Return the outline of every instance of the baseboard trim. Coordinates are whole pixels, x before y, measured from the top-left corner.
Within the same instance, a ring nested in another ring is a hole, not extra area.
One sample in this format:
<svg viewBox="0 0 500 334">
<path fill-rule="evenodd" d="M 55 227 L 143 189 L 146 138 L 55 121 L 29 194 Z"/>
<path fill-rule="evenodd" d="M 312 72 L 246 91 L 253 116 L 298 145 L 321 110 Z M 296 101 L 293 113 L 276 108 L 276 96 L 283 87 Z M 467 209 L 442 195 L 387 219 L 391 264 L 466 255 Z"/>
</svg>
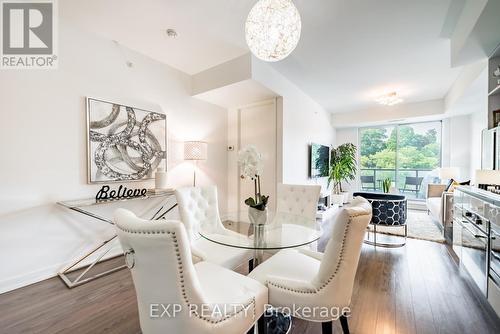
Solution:
<svg viewBox="0 0 500 334">
<path fill-rule="evenodd" d="M 24 274 L 0 280 L 0 294 L 15 290 L 21 288 L 55 277 L 60 270 L 77 260 L 76 258 L 63 263 L 59 263 Z M 100 260 L 103 261 L 120 255 L 124 253 L 119 245 L 116 245 Z M 88 260 L 75 267 L 75 269 L 81 268 L 93 260 Z M 66 286 L 61 280 L 61 287 L 67 288 Z"/>
<path fill-rule="evenodd" d="M 427 211 L 427 206 L 425 202 L 421 201 L 413 201 L 409 200 L 408 203 L 408 209 L 415 210 L 423 211 Z"/>
</svg>

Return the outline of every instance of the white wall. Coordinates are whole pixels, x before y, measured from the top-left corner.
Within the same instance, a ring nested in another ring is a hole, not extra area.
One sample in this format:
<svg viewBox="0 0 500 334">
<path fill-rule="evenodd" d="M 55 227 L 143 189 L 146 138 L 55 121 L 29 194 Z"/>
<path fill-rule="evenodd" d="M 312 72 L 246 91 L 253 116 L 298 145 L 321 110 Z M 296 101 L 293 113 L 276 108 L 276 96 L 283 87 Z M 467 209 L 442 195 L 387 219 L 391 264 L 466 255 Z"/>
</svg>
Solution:
<svg viewBox="0 0 500 334">
<path fill-rule="evenodd" d="M 471 131 L 471 119 L 470 115 L 463 115 L 459 116 L 451 117 L 443 120 L 442 135 L 442 166 L 458 167 L 460 172 L 458 179 L 459 181 L 470 180 L 471 158 L 471 152 L 472 148 L 471 143 L 472 138 Z"/>
<path fill-rule="evenodd" d="M 470 170 L 469 174 L 471 179 L 473 180 L 475 175 L 475 171 L 481 168 L 481 153 L 482 135 L 482 131 L 488 127 L 488 113 L 486 108 L 482 109 L 470 115 L 470 132 L 471 136 L 470 147 L 471 147 L 470 152 Z"/>
<path fill-rule="evenodd" d="M 317 183 L 323 185 L 323 191 L 326 191 L 326 178 L 318 179 L 310 179 L 308 175 L 309 145 L 313 142 L 329 146 L 335 144 L 335 130 L 331 123 L 331 117 L 329 113 L 296 86 L 269 65 L 252 57 L 252 74 L 253 78 L 281 96 L 282 106 L 278 102 L 278 117 L 282 118 L 282 129 L 278 129 L 278 135 L 282 130 L 282 138 L 281 142 L 282 156 L 281 160 L 282 182 L 292 184 L 302 184 Z"/>
<path fill-rule="evenodd" d="M 358 162 L 360 161 L 359 132 L 359 128 L 341 128 L 336 130 L 336 146 L 341 145 L 347 143 L 351 143 L 357 146 L 357 158 Z M 360 187 L 359 171 L 356 179 L 348 183 L 344 182 L 342 185 L 343 190 L 348 191 L 359 191 Z"/>
<path fill-rule="evenodd" d="M 481 168 L 481 146 L 482 130 L 488 127 L 488 101 L 487 97 L 488 91 L 488 80 L 489 76 L 487 68 L 487 61 L 481 61 L 464 67 L 461 74 L 446 96 L 447 114 L 464 114 L 467 116 L 458 116 L 450 118 L 450 140 L 448 145 L 451 153 L 450 160 L 450 165 L 457 164 L 457 160 L 462 161 L 468 160 L 468 164 L 463 164 L 461 179 L 465 180 L 474 178 L 474 171 Z"/>
<path fill-rule="evenodd" d="M 378 125 L 386 124 L 391 121 L 398 122 L 409 122 L 410 120 L 415 122 L 433 119 L 438 119 L 444 116 L 444 99 L 434 100 L 412 103 L 401 104 L 393 106 L 378 106 L 371 108 L 350 112 L 334 113 L 332 117 L 333 123 L 336 128 L 349 127 L 354 127 Z"/>
<path fill-rule="evenodd" d="M 239 121 L 238 128 L 239 135 L 238 140 L 238 150 L 253 144 L 262 156 L 264 168 L 261 177 L 261 190 L 263 194 L 270 196 L 268 206 L 271 211 L 276 208 L 276 200 L 277 180 L 276 176 L 277 164 L 277 126 L 276 99 L 271 99 L 238 108 L 236 112 Z M 228 166 L 228 176 L 238 179 L 238 194 L 237 198 L 239 211 L 246 213 L 242 218 L 247 219 L 246 211 L 247 207 L 244 203 L 245 199 L 254 195 L 254 185 L 253 181 L 239 178 L 239 169 L 236 163 L 234 166 Z M 230 152 L 229 156 L 237 158 L 237 151 Z"/>
<path fill-rule="evenodd" d="M 331 123 L 331 116 L 322 107 L 275 69 L 268 63 L 259 60 L 249 53 L 234 60 L 219 65 L 197 74 L 193 78 L 196 87 L 195 92 L 197 97 L 223 105 L 223 101 L 229 100 L 242 102 L 232 104 L 229 109 L 237 110 L 239 106 L 253 102 L 257 102 L 276 97 L 277 107 L 277 125 L 276 129 L 277 139 L 277 169 L 276 178 L 278 182 L 302 184 L 313 183 L 318 183 L 322 185 L 325 192 L 327 182 L 326 178 L 311 180 L 308 175 L 309 145 L 314 142 L 326 145 L 333 145 L 335 141 L 335 130 Z M 238 132 L 230 127 L 229 134 L 229 141 L 237 138 Z M 238 125 L 230 110 L 229 122 L 233 127 Z M 244 84 L 252 81 L 251 89 Z M 234 187 L 234 181 L 229 181 L 230 187 Z M 231 156 L 229 162 L 233 163 Z"/>
<path fill-rule="evenodd" d="M 485 58 L 470 64 L 463 66 L 458 77 L 449 90 L 444 99 L 445 101 L 445 109 L 450 112 L 460 112 L 471 113 L 472 111 L 466 109 L 471 107 L 479 102 L 481 98 L 486 99 L 488 80 L 489 75 L 487 71 L 488 63 L 488 59 Z M 472 99 L 477 103 L 472 104 L 468 102 Z"/>
<path fill-rule="evenodd" d="M 191 89 L 191 77 L 151 59 L 126 49 L 119 49 L 113 42 L 75 29 L 61 18 L 59 29 L 59 70 L 0 71 L 0 110 L 3 122 L 0 131 L 0 144 L 2 155 L 0 179 L 0 292 L 8 290 L 52 276 L 63 266 L 94 245 L 113 234 L 112 226 L 90 219 L 86 220 L 55 205 L 55 201 L 90 197 L 94 196 L 99 187 L 86 185 L 86 133 L 84 96 L 91 96 L 167 113 L 169 136 L 169 181 L 174 188 L 192 183 L 192 165 L 182 161 L 182 140 L 206 140 L 209 144 L 208 161 L 199 164 L 198 184 L 217 184 L 219 188 L 221 209 L 225 211 L 227 156 L 226 152 L 227 130 L 226 110 L 190 97 Z M 132 183 L 134 187 L 153 187 L 152 181 L 141 183 Z M 127 58 L 135 65 L 129 69 L 125 64 Z"/>
</svg>

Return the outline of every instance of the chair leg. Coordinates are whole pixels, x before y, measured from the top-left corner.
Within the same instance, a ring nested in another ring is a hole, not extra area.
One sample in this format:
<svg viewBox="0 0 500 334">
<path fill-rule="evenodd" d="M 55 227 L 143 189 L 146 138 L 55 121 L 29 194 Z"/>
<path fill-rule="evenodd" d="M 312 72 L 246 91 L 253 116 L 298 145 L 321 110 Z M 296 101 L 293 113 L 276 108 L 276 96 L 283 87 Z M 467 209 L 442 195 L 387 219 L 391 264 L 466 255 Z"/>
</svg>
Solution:
<svg viewBox="0 0 500 334">
<path fill-rule="evenodd" d="M 262 315 L 257 322 L 258 334 L 266 334 L 267 330 L 266 332 L 265 323 L 266 319 L 264 315 Z"/>
<path fill-rule="evenodd" d="M 345 315 L 341 315 L 339 319 L 340 319 L 341 326 L 344 334 L 349 334 L 348 320 L 346 316 Z"/>
<path fill-rule="evenodd" d="M 322 322 L 322 334 L 331 334 L 333 333 L 333 329 L 332 325 L 333 325 L 332 321 L 327 321 L 329 322 Z"/>
<path fill-rule="evenodd" d="M 250 259 L 248 263 L 249 269 L 249 274 L 254 268 L 254 263 L 253 259 Z"/>
<path fill-rule="evenodd" d="M 249 334 L 255 334 L 255 330 L 257 326 L 257 334 L 265 334 L 265 318 L 263 314 L 258 320 L 256 324 L 246 333 Z"/>
</svg>

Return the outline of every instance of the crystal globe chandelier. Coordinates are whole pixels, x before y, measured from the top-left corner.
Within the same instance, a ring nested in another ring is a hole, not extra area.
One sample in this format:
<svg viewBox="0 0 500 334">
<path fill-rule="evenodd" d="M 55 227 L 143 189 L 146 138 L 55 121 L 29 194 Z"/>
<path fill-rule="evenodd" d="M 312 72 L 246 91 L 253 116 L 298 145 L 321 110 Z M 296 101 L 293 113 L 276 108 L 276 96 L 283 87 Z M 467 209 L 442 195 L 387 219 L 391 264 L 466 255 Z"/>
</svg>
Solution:
<svg viewBox="0 0 500 334">
<path fill-rule="evenodd" d="M 270 62 L 275 62 L 286 58 L 295 48 L 299 42 L 301 30 L 301 21 L 299 12 L 291 0 L 259 0 L 251 10 L 248 16 L 245 27 L 246 41 L 252 53 L 259 59 Z"/>
</svg>

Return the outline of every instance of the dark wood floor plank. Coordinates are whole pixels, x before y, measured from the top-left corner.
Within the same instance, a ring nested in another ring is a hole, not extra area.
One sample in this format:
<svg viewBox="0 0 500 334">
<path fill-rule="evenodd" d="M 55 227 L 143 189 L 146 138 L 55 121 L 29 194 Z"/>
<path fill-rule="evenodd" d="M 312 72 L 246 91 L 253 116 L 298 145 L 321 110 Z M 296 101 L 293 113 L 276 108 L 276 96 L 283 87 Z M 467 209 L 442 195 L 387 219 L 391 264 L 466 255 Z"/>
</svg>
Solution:
<svg viewBox="0 0 500 334">
<path fill-rule="evenodd" d="M 398 253 L 392 255 L 393 263 L 392 265 L 393 269 L 392 273 L 394 282 L 395 316 L 395 333 L 402 333 L 415 334 L 416 332 L 415 317 L 413 303 L 412 287 L 411 284 L 408 259 L 406 254 L 407 248 L 405 247 L 398 249 Z"/>
<path fill-rule="evenodd" d="M 415 246 L 412 242 L 408 242 L 407 245 L 406 255 L 408 259 L 408 266 L 410 278 L 413 303 L 413 307 L 415 319 L 416 332 L 420 334 L 434 334 L 439 332 L 435 322 L 434 316 L 431 309 L 431 297 L 433 296 L 432 291 L 429 292 L 426 285 L 425 276 L 433 273 L 424 272 L 420 265 L 420 257 L 423 257 L 422 249 L 414 247 Z"/>
<path fill-rule="evenodd" d="M 385 333 L 500 333 L 500 321 L 482 297 L 465 282 L 460 271 L 449 255 L 445 245 L 429 242 L 409 239 L 405 247 L 398 249 L 385 249 L 364 245 L 362 251 L 352 297 L 352 313 L 349 319 L 351 333 L 358 334 Z M 64 334 L 68 333 L 89 334 L 112 333 L 121 334 L 140 334 L 135 293 L 129 270 L 122 270 L 73 289 L 67 289 L 57 277 L 0 295 L 0 333 L 5 334 L 37 333 Z M 292 334 L 321 334 L 321 324 L 294 319 Z M 99 269 L 109 268 L 123 259 L 117 258 L 99 264 Z M 333 323 L 334 333 L 342 333 L 339 321 Z M 245 274 L 248 269 L 245 263 L 238 271 Z"/>
<path fill-rule="evenodd" d="M 351 321 L 351 326 L 353 329 L 357 328 L 360 333 L 372 333 L 376 327 L 379 303 L 378 302 L 378 298 L 380 291 L 379 279 L 375 279 L 381 276 L 381 270 L 383 266 L 383 262 L 381 253 L 368 245 L 362 253 L 365 254 L 369 254 L 369 260 L 363 268 L 357 267 L 361 270 L 358 276 L 359 284 L 356 288 L 358 289 L 359 293 L 356 299 L 352 301 L 352 307 L 353 321 Z"/>
<path fill-rule="evenodd" d="M 370 277 L 370 271 L 371 267 L 370 265 L 371 261 L 368 261 L 369 257 L 367 256 L 360 256 L 360 259 L 358 263 L 358 268 L 355 281 L 353 288 L 353 293 L 351 301 L 352 305 L 358 304 L 358 300 L 360 301 L 366 299 L 365 294 L 367 293 L 366 289 L 362 289 L 361 286 L 363 286 L 368 278 Z M 364 321 L 364 315 L 360 313 L 363 310 L 359 309 L 355 312 L 351 312 L 351 316 L 348 318 L 349 324 L 352 328 L 358 328 L 358 322 Z"/>
<path fill-rule="evenodd" d="M 378 305 L 379 303 L 377 318 L 376 333 L 385 333 L 390 334 L 395 333 L 396 320 L 395 313 L 395 291 L 393 273 L 394 268 L 393 267 L 392 259 L 394 255 L 393 252 L 399 252 L 399 249 L 385 249 L 383 248 L 378 251 L 381 251 L 383 263 L 380 277 L 378 277 L 380 293 L 377 299 Z"/>
<path fill-rule="evenodd" d="M 440 261 L 439 257 L 431 256 L 435 251 L 432 244 L 428 249 L 423 249 L 421 258 L 419 256 L 419 266 L 422 272 L 427 273 L 423 278 L 429 294 L 430 309 L 431 309 L 434 319 L 434 323 L 438 333 L 447 334 L 460 333 L 460 323 L 456 317 L 454 308 L 449 306 L 447 301 L 453 294 L 454 286 L 449 278 L 444 280 L 439 278 L 444 276 L 448 273 L 448 269 L 442 261 Z"/>
</svg>

